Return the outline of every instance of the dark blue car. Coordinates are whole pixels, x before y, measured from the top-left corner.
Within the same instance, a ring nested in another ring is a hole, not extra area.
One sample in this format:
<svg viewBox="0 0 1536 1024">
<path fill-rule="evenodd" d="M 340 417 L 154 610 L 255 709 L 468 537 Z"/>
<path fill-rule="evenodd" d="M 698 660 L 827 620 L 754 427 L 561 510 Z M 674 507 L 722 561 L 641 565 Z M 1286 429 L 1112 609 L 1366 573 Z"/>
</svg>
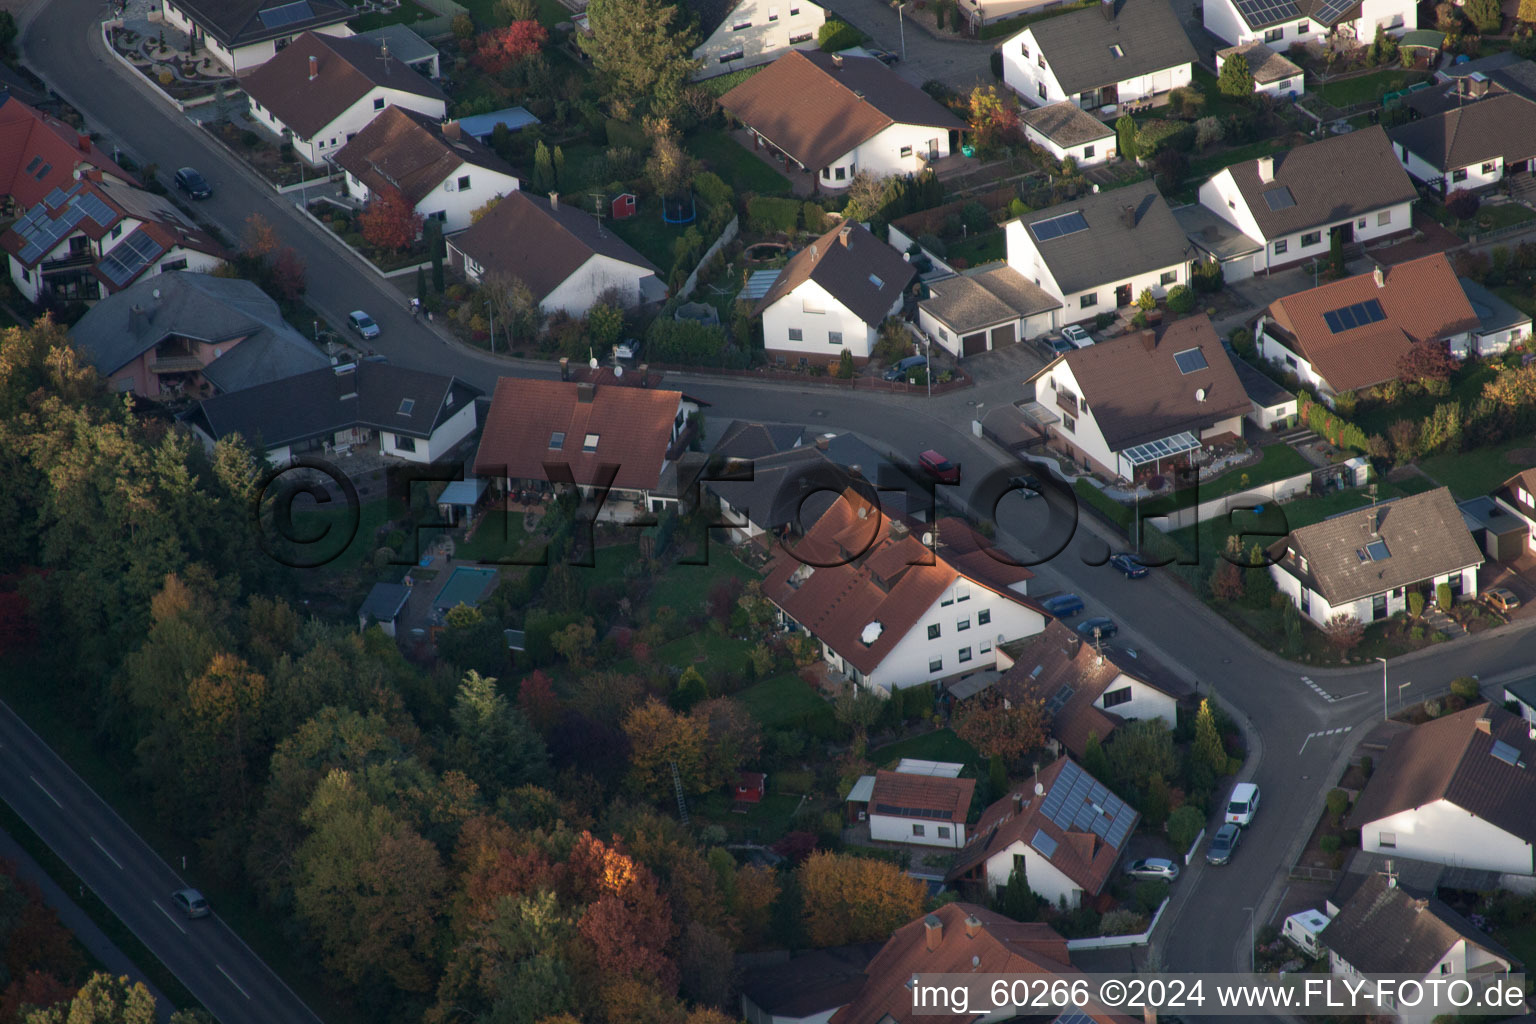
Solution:
<svg viewBox="0 0 1536 1024">
<path fill-rule="evenodd" d="M 1042 607 L 1052 615 L 1061 618 L 1067 618 L 1075 615 L 1084 610 L 1085 605 L 1083 600 L 1077 595 L 1068 593 L 1054 596 L 1041 602 Z"/>
<path fill-rule="evenodd" d="M 1129 579 L 1136 579 L 1144 577 L 1150 573 L 1148 567 L 1140 561 L 1138 555 L 1131 553 L 1119 553 L 1112 556 L 1110 560 L 1110 565 L 1122 573 Z"/>
</svg>

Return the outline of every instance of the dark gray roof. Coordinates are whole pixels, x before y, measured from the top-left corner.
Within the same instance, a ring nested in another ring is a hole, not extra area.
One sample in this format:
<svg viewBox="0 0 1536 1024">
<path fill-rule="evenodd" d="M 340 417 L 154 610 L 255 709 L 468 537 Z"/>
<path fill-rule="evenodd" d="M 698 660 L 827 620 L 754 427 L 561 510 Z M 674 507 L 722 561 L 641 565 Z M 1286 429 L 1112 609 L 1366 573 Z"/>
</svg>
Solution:
<svg viewBox="0 0 1536 1024">
<path fill-rule="evenodd" d="M 356 34 L 356 38 L 372 40 L 376 45 L 387 42 L 389 55 L 408 64 L 412 64 L 430 59 L 440 52 L 423 38 L 408 27 L 400 24 L 390 24 Z"/>
<path fill-rule="evenodd" d="M 1028 27 L 1061 87 L 1070 95 L 1197 61 L 1196 51 L 1168 0 L 1114 0 L 1114 16 L 1108 19 L 1099 6 L 1037 22 Z"/>
<path fill-rule="evenodd" d="M 921 303 L 922 308 L 942 322 L 951 330 L 961 335 L 1009 321 L 1059 308 L 1061 302 L 1011 268 L 1006 266 L 976 274 L 965 274 L 928 283 L 931 295 Z"/>
<path fill-rule="evenodd" d="M 228 392 L 293 376 L 329 365 L 326 356 L 283 320 L 276 303 L 252 282 L 185 271 L 172 271 L 143 279 L 97 303 L 70 331 L 75 346 L 104 374 L 110 374 L 169 337 L 184 337 L 210 343 L 245 339 L 205 368 L 202 374 L 221 391 Z M 133 315 L 134 306 L 143 310 L 143 315 Z"/>
<path fill-rule="evenodd" d="M 392 622 L 404 607 L 412 593 L 413 588 L 402 584 L 381 582 L 374 585 L 359 611 L 359 617 L 366 620 L 370 618 L 378 622 Z"/>
<path fill-rule="evenodd" d="M 1536 62 L 1524 60 L 1499 69 L 1492 76 L 1495 82 L 1509 90 L 1529 98 L 1536 99 Z"/>
<path fill-rule="evenodd" d="M 877 495 L 881 511 L 892 518 L 904 518 L 909 507 L 904 490 L 905 480 L 895 475 L 896 469 L 886 458 L 852 433 L 821 436 L 797 447 L 743 461 L 736 469 L 741 478 L 706 482 L 707 489 L 745 515 L 758 527 L 769 531 L 788 526 L 808 530 L 847 487 L 854 473 L 880 488 Z"/>
<path fill-rule="evenodd" d="M 1340 907 L 1338 913 L 1320 935 L 1318 940 L 1362 974 L 1403 973 L 1421 975 L 1432 969 L 1461 939 L 1512 961 L 1511 955 L 1479 929 L 1438 899 L 1417 896 L 1390 883 L 1385 874 L 1371 874 Z"/>
<path fill-rule="evenodd" d="M 879 326 L 917 272 L 902 254 L 856 223 L 846 223 L 832 229 L 793 257 L 753 312 L 757 316 L 809 279 L 815 282 L 868 325 Z"/>
<path fill-rule="evenodd" d="M 1146 181 L 1090 195 L 1020 217 L 1020 221 L 1064 295 L 1111 283 L 1184 262 L 1191 244 L 1153 182 Z M 1042 242 L 1035 241 L 1031 225 L 1076 211 L 1082 214 L 1089 228 Z"/>
<path fill-rule="evenodd" d="M 1339 23 L 1358 19 L 1361 11 L 1361 4 L 1339 3 L 1335 0 L 1280 0 L 1280 2 L 1261 4 L 1231 4 L 1242 20 L 1250 29 L 1260 29 L 1283 22 L 1304 18 L 1329 27 Z"/>
<path fill-rule="evenodd" d="M 1282 566 L 1335 607 L 1480 564 L 1484 557 L 1469 533 L 1448 488 L 1442 487 L 1343 513 L 1293 531 L 1282 545 L 1308 561 L 1306 571 L 1288 554 Z M 1377 540 L 1386 543 L 1386 557 L 1370 558 L 1368 545 Z"/>
<path fill-rule="evenodd" d="M 1471 76 L 1476 73 L 1490 75 L 1494 72 L 1524 62 L 1514 51 L 1505 51 L 1462 63 L 1450 63 L 1436 72 L 1436 77 L 1442 79 L 1451 79 Z"/>
<path fill-rule="evenodd" d="M 812 951 L 788 958 L 783 962 L 744 971 L 741 980 L 741 994 L 765 1014 L 779 1017 L 802 1018 L 833 1010 L 852 1001 L 862 988 L 865 978 L 865 969 L 884 944 L 875 942 Z"/>
<path fill-rule="evenodd" d="M 1504 689 L 1507 693 L 1529 706 L 1536 707 L 1536 675 L 1523 679 L 1505 684 Z"/>
<path fill-rule="evenodd" d="M 1287 390 L 1260 370 L 1229 351 L 1227 355 L 1237 372 L 1238 378 L 1250 400 L 1263 408 L 1271 408 L 1295 401 L 1297 396 Z"/>
<path fill-rule="evenodd" d="M 1064 100 L 1048 105 L 1024 110 L 1019 117 L 1021 121 L 1062 148 L 1077 146 L 1100 139 L 1114 137 L 1114 130 L 1084 110 L 1074 100 Z"/>
<path fill-rule="evenodd" d="M 1530 326 L 1533 318 L 1470 278 L 1459 277 L 1460 282 L 1472 307 L 1480 322 L 1479 330 L 1486 335 L 1523 325 Z"/>
<path fill-rule="evenodd" d="M 1443 173 L 1502 157 L 1508 163 L 1527 160 L 1536 155 L 1536 103 L 1522 96 L 1506 93 L 1464 103 L 1436 115 L 1417 120 L 1393 129 L 1388 134 L 1394 144 L 1403 147 Z"/>
<path fill-rule="evenodd" d="M 216 439 L 237 432 L 251 441 L 259 437 L 267 450 L 361 426 L 422 439 L 429 438 L 435 429 L 482 394 L 480 390 L 453 377 L 412 370 L 390 364 L 364 361 L 320 370 L 204 400 L 188 418 Z"/>
<path fill-rule="evenodd" d="M 290 37 L 303 30 L 341 23 L 356 15 L 356 11 L 349 6 L 326 0 L 177 0 L 176 6 L 188 14 L 194 22 L 227 46 L 241 46 L 268 39 Z"/>
<path fill-rule="evenodd" d="M 804 429 L 798 425 L 782 424 L 769 424 L 735 419 L 729 424 L 712 447 L 711 453 L 723 458 L 744 459 L 755 459 L 797 447 Z"/>
<path fill-rule="evenodd" d="M 1202 204 L 1194 203 L 1173 209 L 1173 213 L 1189 240 L 1201 250 L 1222 261 L 1229 260 L 1263 251 L 1264 245 L 1243 233 L 1240 229 Z"/>
<path fill-rule="evenodd" d="M 1223 60 L 1238 54 L 1243 56 L 1256 83 L 1265 84 L 1290 78 L 1300 78 L 1303 73 L 1302 69 L 1286 57 L 1262 42 L 1256 41 L 1218 51 L 1217 56 Z"/>
<path fill-rule="evenodd" d="M 683 6 L 698 19 L 700 41 L 707 40 L 714 31 L 724 22 L 727 17 L 739 4 L 741 0 L 684 0 Z"/>
</svg>

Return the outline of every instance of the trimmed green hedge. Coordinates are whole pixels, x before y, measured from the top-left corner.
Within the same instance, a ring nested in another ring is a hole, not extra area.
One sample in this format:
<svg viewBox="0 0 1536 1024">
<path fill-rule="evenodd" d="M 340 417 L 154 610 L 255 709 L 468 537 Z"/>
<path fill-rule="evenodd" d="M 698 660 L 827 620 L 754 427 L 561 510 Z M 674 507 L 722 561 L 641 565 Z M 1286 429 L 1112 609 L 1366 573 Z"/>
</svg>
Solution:
<svg viewBox="0 0 1536 1024">
<path fill-rule="evenodd" d="M 1066 3 L 1046 11 L 1036 12 L 1002 20 L 982 26 L 979 36 L 984 39 L 1005 38 L 1013 35 L 1032 23 L 1075 11 L 1098 6 L 1098 0 L 1081 0 L 1081 2 Z"/>
<path fill-rule="evenodd" d="M 753 230 L 761 232 L 778 232 L 786 234 L 793 234 L 797 227 L 801 210 L 801 201 L 791 198 L 782 198 L 755 196 L 749 200 L 747 209 L 749 225 Z"/>
</svg>

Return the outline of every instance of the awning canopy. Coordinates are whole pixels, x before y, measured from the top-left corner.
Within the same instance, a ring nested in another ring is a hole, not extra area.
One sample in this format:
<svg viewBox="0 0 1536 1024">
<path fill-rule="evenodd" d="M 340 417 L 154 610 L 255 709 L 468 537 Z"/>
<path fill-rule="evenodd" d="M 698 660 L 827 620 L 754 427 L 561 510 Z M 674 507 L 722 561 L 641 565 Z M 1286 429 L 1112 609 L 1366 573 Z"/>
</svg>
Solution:
<svg viewBox="0 0 1536 1024">
<path fill-rule="evenodd" d="M 1134 446 L 1121 453 L 1121 457 L 1128 461 L 1133 467 L 1139 466 L 1200 448 L 1202 443 L 1190 432 L 1183 432 L 1163 439 Z"/>
<path fill-rule="evenodd" d="M 478 503 L 488 485 L 488 479 L 471 477 L 463 480 L 453 481 L 448 484 L 438 499 L 439 505 L 453 505 L 472 506 Z"/>
</svg>

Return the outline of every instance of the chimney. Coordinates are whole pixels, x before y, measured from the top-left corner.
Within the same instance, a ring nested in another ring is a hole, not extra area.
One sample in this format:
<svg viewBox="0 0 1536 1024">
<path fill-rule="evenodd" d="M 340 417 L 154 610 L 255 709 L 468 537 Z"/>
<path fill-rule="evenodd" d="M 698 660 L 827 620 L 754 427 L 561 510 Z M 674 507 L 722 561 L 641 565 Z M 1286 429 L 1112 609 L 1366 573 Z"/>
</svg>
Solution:
<svg viewBox="0 0 1536 1024">
<path fill-rule="evenodd" d="M 1483 716 L 1478 718 L 1475 723 L 1477 730 L 1485 734 L 1491 735 L 1491 717 Z"/>
<path fill-rule="evenodd" d="M 830 437 L 824 435 L 817 438 L 815 442 L 816 449 L 824 452 L 829 450 L 830 442 Z"/>
<path fill-rule="evenodd" d="M 1143 329 L 1140 333 L 1143 346 L 1145 350 L 1150 353 L 1154 351 L 1156 346 L 1156 332 L 1151 329 Z"/>
<path fill-rule="evenodd" d="M 560 378 L 563 381 L 569 381 L 569 357 L 562 356 L 559 360 Z"/>
<path fill-rule="evenodd" d="M 1385 277 L 1383 268 L 1378 265 L 1374 270 L 1373 274 L 1376 286 L 1379 289 L 1385 287 Z"/>
<path fill-rule="evenodd" d="M 357 365 L 354 361 L 333 366 L 333 370 L 337 383 L 337 395 L 340 400 L 356 399 L 357 395 L 356 375 Z"/>
<path fill-rule="evenodd" d="M 1014 813 L 1021 813 L 1024 805 L 1023 792 L 1015 791 L 1012 795 L 1013 807 Z"/>
<path fill-rule="evenodd" d="M 89 135 L 85 133 L 79 133 L 78 142 L 79 148 L 83 153 L 90 154 L 92 148 L 91 139 Z"/>
<path fill-rule="evenodd" d="M 1144 1006 L 1143 1011 L 1143 1018 L 1144 1024 L 1157 1024 L 1158 1017 L 1155 1009 L 1150 1006 Z"/>
<path fill-rule="evenodd" d="M 559 206 L 559 198 L 556 192 L 549 193 L 550 206 L 552 210 L 558 210 Z"/>
<path fill-rule="evenodd" d="M 964 921 L 966 934 L 968 938 L 974 938 L 979 934 L 982 929 L 982 922 L 973 914 L 966 917 L 965 922 Z"/>
<path fill-rule="evenodd" d="M 834 54 L 832 57 L 834 67 L 839 70 L 843 67 L 844 59 L 841 54 Z"/>
<path fill-rule="evenodd" d="M 445 122 L 442 126 L 442 133 L 445 138 L 455 141 L 461 140 L 461 132 L 460 123 L 456 120 Z"/>
<path fill-rule="evenodd" d="M 925 946 L 926 950 L 930 952 L 936 951 L 942 940 L 943 922 L 936 914 L 929 914 L 924 918 Z"/>
<path fill-rule="evenodd" d="M 843 226 L 839 231 L 839 240 L 845 248 L 849 246 L 849 238 L 851 234 L 851 226 Z"/>
<path fill-rule="evenodd" d="M 1274 181 L 1274 160 L 1273 156 L 1260 156 L 1257 161 L 1257 167 L 1259 178 L 1262 183 L 1268 183 Z"/>
<path fill-rule="evenodd" d="M 1122 223 L 1129 229 L 1134 229 L 1136 226 L 1136 211 L 1134 206 L 1130 205 L 1126 205 L 1122 207 L 1121 214 Z"/>
<path fill-rule="evenodd" d="M 1373 539 L 1379 537 L 1379 510 L 1374 504 L 1370 509 L 1368 522 L 1371 535 Z"/>
<path fill-rule="evenodd" d="M 889 522 L 889 532 L 891 537 L 895 539 L 902 539 L 908 536 L 910 530 L 906 523 L 892 518 Z"/>
<path fill-rule="evenodd" d="M 1113 21 L 1116 16 L 1116 5 L 1115 0 L 1101 0 L 1100 7 L 1106 21 Z"/>
<path fill-rule="evenodd" d="M 594 400 L 596 385 L 590 382 L 578 383 L 577 394 L 579 404 L 592 404 Z"/>
<path fill-rule="evenodd" d="M 314 81 L 318 75 L 318 57 L 315 55 L 310 55 L 309 60 L 309 81 Z"/>
<path fill-rule="evenodd" d="M 136 304 L 130 308 L 129 315 L 129 327 L 131 332 L 136 334 L 143 330 L 148 324 L 148 317 L 145 310 L 140 306 Z"/>
</svg>

